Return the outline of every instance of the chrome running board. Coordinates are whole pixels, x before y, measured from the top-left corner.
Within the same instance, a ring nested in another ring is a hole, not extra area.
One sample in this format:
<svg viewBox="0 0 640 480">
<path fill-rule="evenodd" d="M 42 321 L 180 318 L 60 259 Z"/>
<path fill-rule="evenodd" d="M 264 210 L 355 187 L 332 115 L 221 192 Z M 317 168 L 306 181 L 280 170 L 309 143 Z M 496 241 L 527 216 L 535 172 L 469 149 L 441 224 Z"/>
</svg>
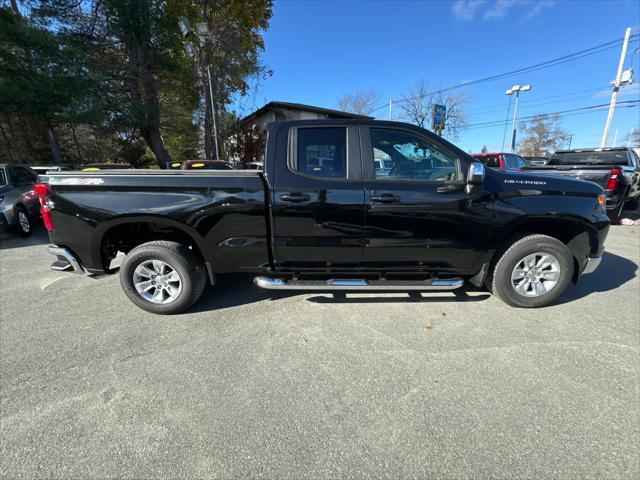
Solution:
<svg viewBox="0 0 640 480">
<path fill-rule="evenodd" d="M 427 291 L 432 290 L 453 290 L 463 286 L 463 280 L 459 278 L 445 279 L 409 280 L 395 280 L 377 279 L 373 280 L 361 279 L 342 279 L 310 280 L 290 279 L 275 277 L 258 276 L 254 278 L 255 285 L 263 289 L 284 290 L 348 290 L 352 291 L 361 290 L 386 290 L 405 291 L 422 290 Z"/>
</svg>

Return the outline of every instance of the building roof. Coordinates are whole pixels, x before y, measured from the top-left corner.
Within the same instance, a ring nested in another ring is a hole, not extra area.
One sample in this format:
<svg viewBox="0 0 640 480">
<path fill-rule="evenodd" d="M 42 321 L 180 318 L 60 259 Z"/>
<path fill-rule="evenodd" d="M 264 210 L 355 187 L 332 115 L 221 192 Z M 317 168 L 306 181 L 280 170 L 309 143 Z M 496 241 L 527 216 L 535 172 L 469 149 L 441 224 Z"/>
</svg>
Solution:
<svg viewBox="0 0 640 480">
<path fill-rule="evenodd" d="M 275 101 L 273 101 L 266 104 L 262 107 L 239 121 L 237 125 L 242 125 L 271 110 L 279 109 L 280 108 L 325 114 L 331 118 L 352 119 L 371 119 L 374 117 L 342 111 L 309 105 L 294 103 Z"/>
</svg>

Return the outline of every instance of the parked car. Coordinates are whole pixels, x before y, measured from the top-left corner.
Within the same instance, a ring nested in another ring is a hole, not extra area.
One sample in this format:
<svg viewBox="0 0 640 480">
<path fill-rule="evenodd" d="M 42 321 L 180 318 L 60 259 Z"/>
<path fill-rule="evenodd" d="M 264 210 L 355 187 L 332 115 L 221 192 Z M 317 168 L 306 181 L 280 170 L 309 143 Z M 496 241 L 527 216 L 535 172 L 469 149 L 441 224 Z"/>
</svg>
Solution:
<svg viewBox="0 0 640 480">
<path fill-rule="evenodd" d="M 528 167 L 544 166 L 549 162 L 550 158 L 551 157 L 531 156 L 526 156 L 522 158 L 524 158 L 526 162 Z"/>
<path fill-rule="evenodd" d="M 83 171 L 93 171 L 112 170 L 133 169 L 132 165 L 125 163 L 88 163 L 83 165 L 79 168 Z"/>
<path fill-rule="evenodd" d="M 593 271 L 600 261 L 609 227 L 601 186 L 568 178 L 530 175 L 490 169 L 444 139 L 418 127 L 396 122 L 336 119 L 274 123 L 269 125 L 264 172 L 245 170 L 208 171 L 201 174 L 168 171 L 94 172 L 57 172 L 41 177 L 37 190 L 45 209 L 43 216 L 53 245 L 49 250 L 72 271 L 96 274 L 114 273 L 109 264 L 119 251 L 126 254 L 119 271 L 124 294 L 137 306 L 151 312 L 165 314 L 182 312 L 199 299 L 207 281 L 214 283 L 216 273 L 253 272 L 258 288 L 291 290 L 452 290 L 462 286 L 465 279 L 477 286 L 485 286 L 510 306 L 537 307 L 552 303 L 579 275 Z M 388 174 L 377 175 L 373 159 L 376 149 L 389 156 L 393 164 Z M 321 170 L 316 170 L 318 156 L 324 158 Z"/>
<path fill-rule="evenodd" d="M 32 234 L 32 221 L 40 215 L 40 204 L 37 196 L 34 192 L 34 186 L 38 175 L 26 165 L 16 165 L 0 164 L 0 230 L 6 230 L 10 228 L 15 228 L 21 236 L 26 237 Z"/>
<path fill-rule="evenodd" d="M 191 160 L 183 162 L 181 169 L 184 170 L 232 170 L 233 168 L 229 163 L 222 161 L 200 160 Z"/>
<path fill-rule="evenodd" d="M 503 170 L 521 170 L 527 166 L 525 159 L 519 155 L 511 153 L 480 153 L 471 155 L 477 159 L 488 167 Z"/>
<path fill-rule="evenodd" d="M 557 151 L 546 166 L 527 169 L 527 173 L 560 175 L 585 180 L 596 183 L 605 189 L 606 203 L 606 209 L 612 223 L 618 223 L 625 207 L 633 209 L 637 208 L 640 195 L 640 159 L 633 148 L 620 148 L 590 149 L 578 149 Z"/>
</svg>

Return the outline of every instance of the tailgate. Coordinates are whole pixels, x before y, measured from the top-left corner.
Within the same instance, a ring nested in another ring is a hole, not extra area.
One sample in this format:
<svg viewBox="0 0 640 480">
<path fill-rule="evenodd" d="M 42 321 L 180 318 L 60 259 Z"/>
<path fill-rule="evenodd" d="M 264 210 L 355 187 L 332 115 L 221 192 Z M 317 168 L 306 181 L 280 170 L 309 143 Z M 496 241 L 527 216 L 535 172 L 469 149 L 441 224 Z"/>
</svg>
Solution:
<svg viewBox="0 0 640 480">
<path fill-rule="evenodd" d="M 613 166 L 608 166 L 605 168 L 561 168 L 554 167 L 532 168 L 526 168 L 524 172 L 528 173 L 569 177 L 596 183 L 603 188 L 606 188 Z"/>
</svg>

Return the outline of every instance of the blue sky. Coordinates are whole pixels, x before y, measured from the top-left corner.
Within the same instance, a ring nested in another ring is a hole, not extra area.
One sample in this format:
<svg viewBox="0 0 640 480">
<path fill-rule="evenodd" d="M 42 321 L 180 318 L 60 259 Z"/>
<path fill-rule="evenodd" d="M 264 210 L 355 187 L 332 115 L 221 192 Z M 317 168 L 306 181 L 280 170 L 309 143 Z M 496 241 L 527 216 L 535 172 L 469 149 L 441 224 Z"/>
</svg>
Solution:
<svg viewBox="0 0 640 480">
<path fill-rule="evenodd" d="M 266 49 L 261 59 L 275 73 L 240 103 L 249 111 L 273 100 L 297 102 L 335 108 L 340 94 L 361 89 L 376 89 L 384 100 L 400 98 L 403 92 L 421 80 L 436 88 L 497 74 L 549 60 L 623 37 L 626 26 L 632 27 L 632 33 L 640 33 L 640 1 L 523 0 L 397 1 L 280 0 L 275 3 L 271 26 L 265 35 Z M 466 88 L 470 124 L 505 119 L 509 99 L 504 92 L 510 85 L 532 83 L 533 89 L 520 97 L 519 117 L 608 103 L 610 89 L 607 84 L 615 77 L 621 47 L 617 47 L 550 68 Z M 562 124 L 573 136 L 572 147 L 598 146 L 606 118 L 606 111 L 563 117 Z M 504 125 L 494 127 L 468 129 L 454 142 L 466 150 L 478 151 L 485 143 L 490 150 L 501 149 Z M 611 144 L 617 129 L 619 145 L 632 127 L 640 128 L 640 108 L 616 109 L 609 140 Z M 630 47 L 625 66 L 634 68 L 636 78 L 640 77 L 640 58 L 637 39 Z M 637 83 L 623 90 L 618 101 L 640 99 L 640 90 Z M 386 119 L 388 111 L 382 108 L 376 115 Z"/>
</svg>

